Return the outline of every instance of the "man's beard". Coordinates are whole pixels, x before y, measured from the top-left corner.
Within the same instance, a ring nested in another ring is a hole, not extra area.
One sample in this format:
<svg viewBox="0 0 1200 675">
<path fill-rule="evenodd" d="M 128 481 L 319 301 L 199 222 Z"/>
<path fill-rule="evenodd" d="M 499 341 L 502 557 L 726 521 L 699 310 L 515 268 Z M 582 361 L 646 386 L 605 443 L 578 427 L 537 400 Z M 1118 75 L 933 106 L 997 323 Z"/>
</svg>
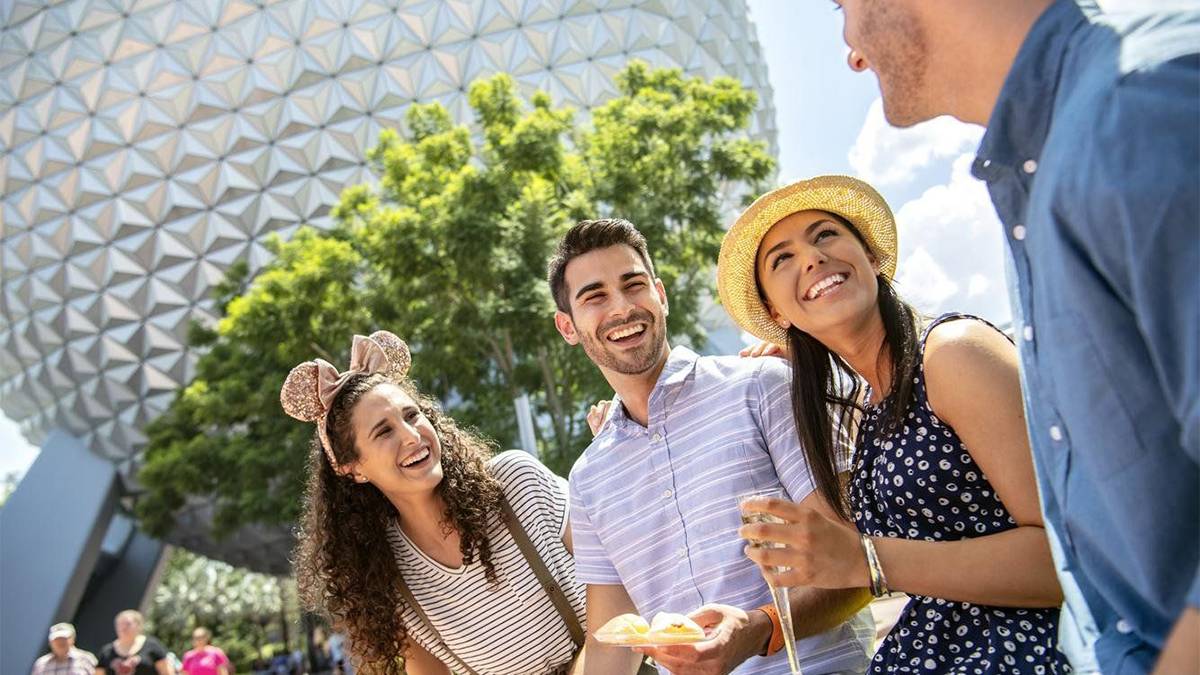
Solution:
<svg viewBox="0 0 1200 675">
<path fill-rule="evenodd" d="M 644 310 L 638 310 L 629 317 L 618 322 L 610 322 L 599 327 L 594 334 L 581 333 L 581 343 L 586 354 L 599 367 L 625 375 L 634 375 L 646 372 L 658 364 L 665 348 L 665 337 L 662 332 L 659 318 Z M 640 321 L 646 324 L 644 343 L 633 349 L 617 351 L 615 346 L 601 336 L 616 326 Z"/>
<path fill-rule="evenodd" d="M 868 57 L 877 76 L 886 120 L 893 126 L 902 128 L 926 121 L 942 113 L 931 110 L 927 71 L 928 65 L 927 42 L 922 27 L 915 18 L 898 9 L 890 7 L 886 2 L 876 4 L 864 21 L 864 35 L 874 46 L 875 55 Z"/>
</svg>

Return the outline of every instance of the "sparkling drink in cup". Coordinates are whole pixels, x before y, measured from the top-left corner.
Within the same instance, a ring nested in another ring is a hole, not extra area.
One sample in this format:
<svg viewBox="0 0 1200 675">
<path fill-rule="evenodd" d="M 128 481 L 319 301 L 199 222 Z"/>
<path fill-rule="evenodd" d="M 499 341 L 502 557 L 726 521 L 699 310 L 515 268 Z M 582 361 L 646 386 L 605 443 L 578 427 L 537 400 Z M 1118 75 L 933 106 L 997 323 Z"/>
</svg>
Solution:
<svg viewBox="0 0 1200 675">
<path fill-rule="evenodd" d="M 790 669 L 793 675 L 802 675 L 796 652 L 795 641 L 788 588 L 773 586 L 768 581 L 773 602 L 781 624 L 785 648 Z M 783 519 L 773 515 L 761 512 L 744 510 L 743 505 L 747 500 L 758 498 L 768 498 L 787 499 L 787 495 L 782 488 L 765 488 L 738 495 L 738 504 L 743 524 L 768 523 L 785 523 Z M 783 544 L 754 540 L 750 540 L 750 546 L 758 548 L 782 548 Z M 788 572 L 788 567 L 774 567 L 773 572 Z"/>
</svg>

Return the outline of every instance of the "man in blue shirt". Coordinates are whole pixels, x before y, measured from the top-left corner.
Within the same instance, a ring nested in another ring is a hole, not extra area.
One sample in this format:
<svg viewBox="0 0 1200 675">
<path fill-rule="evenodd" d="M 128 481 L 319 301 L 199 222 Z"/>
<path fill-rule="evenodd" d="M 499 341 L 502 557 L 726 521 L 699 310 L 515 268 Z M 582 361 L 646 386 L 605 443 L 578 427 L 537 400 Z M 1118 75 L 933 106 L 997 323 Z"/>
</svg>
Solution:
<svg viewBox="0 0 1200 675">
<path fill-rule="evenodd" d="M 944 114 L 988 127 L 972 171 L 987 184 L 1006 233 L 1029 424 L 1043 502 L 1067 599 L 1063 644 L 1079 670 L 1090 669 L 1092 654 L 1104 673 L 1200 672 L 1200 602 L 1198 522 L 1200 511 L 1200 92 L 1200 12 L 1106 15 L 1072 0 L 954 0 L 841 0 L 852 69 L 873 71 L 879 80 L 885 114 L 892 125 L 907 126 Z"/>
</svg>

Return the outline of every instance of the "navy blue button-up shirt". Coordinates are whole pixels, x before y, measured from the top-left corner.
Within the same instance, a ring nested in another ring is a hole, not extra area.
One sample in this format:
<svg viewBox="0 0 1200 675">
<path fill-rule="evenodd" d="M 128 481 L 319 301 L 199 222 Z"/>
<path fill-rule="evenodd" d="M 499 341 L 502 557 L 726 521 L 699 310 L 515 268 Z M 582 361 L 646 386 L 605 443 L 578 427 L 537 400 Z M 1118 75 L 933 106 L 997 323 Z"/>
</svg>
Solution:
<svg viewBox="0 0 1200 675">
<path fill-rule="evenodd" d="M 1199 607 L 1200 516 L 1200 56 L 1200 13 L 1107 17 L 1068 0 L 1059 0 L 1036 22 L 1020 50 L 1001 93 L 972 171 L 987 184 L 1006 233 L 1026 397 L 1027 416 L 1046 519 L 1056 536 L 1057 562 L 1068 580 L 1068 611 L 1093 632 L 1095 656 L 1104 673 L 1147 673 L 1184 606 Z"/>
</svg>

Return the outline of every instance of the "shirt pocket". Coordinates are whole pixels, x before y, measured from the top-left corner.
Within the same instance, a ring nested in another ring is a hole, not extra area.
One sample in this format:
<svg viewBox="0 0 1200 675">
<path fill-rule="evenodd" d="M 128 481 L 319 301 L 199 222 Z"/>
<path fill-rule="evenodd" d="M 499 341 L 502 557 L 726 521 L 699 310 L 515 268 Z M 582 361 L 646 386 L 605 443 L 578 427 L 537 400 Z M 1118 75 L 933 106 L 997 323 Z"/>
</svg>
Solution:
<svg viewBox="0 0 1200 675">
<path fill-rule="evenodd" d="M 1109 361 L 1111 355 L 1098 348 L 1089 328 L 1089 323 L 1073 312 L 1066 312 L 1053 320 L 1058 328 L 1049 337 L 1050 343 L 1042 345 L 1040 357 L 1052 376 L 1053 404 L 1067 429 L 1031 429 L 1031 434 L 1046 434 L 1055 442 L 1065 435 L 1070 438 L 1071 463 L 1075 472 L 1085 467 L 1093 480 L 1105 480 L 1118 477 L 1122 470 L 1144 456 L 1145 450 L 1132 415 L 1121 397 L 1121 383 L 1114 380 L 1114 376 L 1122 371 Z"/>
<path fill-rule="evenodd" d="M 713 460 L 705 464 L 694 476 L 679 503 L 687 533 L 687 546 L 702 551 L 729 549 L 721 555 L 730 555 L 740 558 L 745 543 L 736 533 L 741 524 L 739 498 L 768 489 L 782 489 L 769 454 L 765 450 L 750 442 L 734 444 L 726 453 L 713 453 Z"/>
</svg>

